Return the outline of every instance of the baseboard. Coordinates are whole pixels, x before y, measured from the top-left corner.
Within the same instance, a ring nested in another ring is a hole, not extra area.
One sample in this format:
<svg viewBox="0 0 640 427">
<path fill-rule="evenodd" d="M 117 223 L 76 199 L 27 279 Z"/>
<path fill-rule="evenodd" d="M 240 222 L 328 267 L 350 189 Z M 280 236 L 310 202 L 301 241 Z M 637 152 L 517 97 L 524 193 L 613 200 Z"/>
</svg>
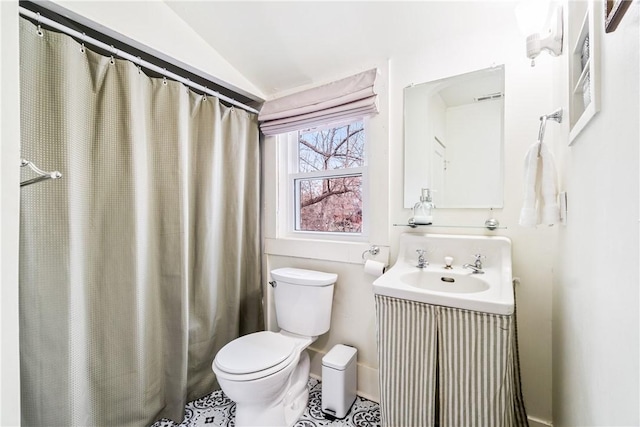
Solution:
<svg viewBox="0 0 640 427">
<path fill-rule="evenodd" d="M 533 417 L 528 416 L 527 418 L 529 423 L 529 427 L 553 427 L 553 425 L 551 421 L 543 420 Z"/>
</svg>

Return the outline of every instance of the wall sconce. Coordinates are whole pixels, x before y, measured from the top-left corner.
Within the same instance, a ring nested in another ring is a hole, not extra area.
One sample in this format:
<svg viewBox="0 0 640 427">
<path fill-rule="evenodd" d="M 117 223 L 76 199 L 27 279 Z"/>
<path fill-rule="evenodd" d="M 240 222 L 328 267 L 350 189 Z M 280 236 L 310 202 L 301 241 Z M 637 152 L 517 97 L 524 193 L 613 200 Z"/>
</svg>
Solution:
<svg viewBox="0 0 640 427">
<path fill-rule="evenodd" d="M 527 57 L 531 59 L 531 67 L 535 66 L 535 59 L 544 49 L 553 56 L 558 56 L 562 54 L 563 36 L 563 20 L 562 7 L 550 1 L 532 0 L 526 0 L 519 3 L 515 11 L 519 26 L 523 34 L 527 36 L 526 43 Z"/>
</svg>

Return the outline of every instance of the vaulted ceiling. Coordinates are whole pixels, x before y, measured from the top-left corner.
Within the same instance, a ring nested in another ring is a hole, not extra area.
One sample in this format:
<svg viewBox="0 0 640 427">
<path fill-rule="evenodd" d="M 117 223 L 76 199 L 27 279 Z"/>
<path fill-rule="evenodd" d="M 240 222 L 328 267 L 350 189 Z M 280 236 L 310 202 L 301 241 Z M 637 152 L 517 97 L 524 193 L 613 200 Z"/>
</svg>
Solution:
<svg viewBox="0 0 640 427">
<path fill-rule="evenodd" d="M 427 43 L 446 43 L 450 39 L 489 27 L 513 25 L 515 1 L 282 1 L 188 1 L 166 0 L 167 5 L 233 66 L 267 96 L 279 93 L 285 93 L 293 88 L 343 77 L 375 66 L 385 60 L 418 51 Z"/>
</svg>

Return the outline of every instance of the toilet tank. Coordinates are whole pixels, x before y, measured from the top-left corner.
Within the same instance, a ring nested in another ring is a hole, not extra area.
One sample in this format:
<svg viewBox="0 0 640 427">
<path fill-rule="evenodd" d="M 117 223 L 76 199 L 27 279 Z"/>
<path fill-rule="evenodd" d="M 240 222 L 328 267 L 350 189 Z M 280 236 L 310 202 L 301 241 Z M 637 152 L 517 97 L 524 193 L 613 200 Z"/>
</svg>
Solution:
<svg viewBox="0 0 640 427">
<path fill-rule="evenodd" d="M 276 315 L 278 326 L 284 330 L 299 335 L 311 337 L 316 337 L 323 334 L 329 330 L 330 324 L 334 285 L 337 279 L 337 274 L 294 268 L 281 268 L 270 271 L 274 282 L 274 294 Z"/>
</svg>

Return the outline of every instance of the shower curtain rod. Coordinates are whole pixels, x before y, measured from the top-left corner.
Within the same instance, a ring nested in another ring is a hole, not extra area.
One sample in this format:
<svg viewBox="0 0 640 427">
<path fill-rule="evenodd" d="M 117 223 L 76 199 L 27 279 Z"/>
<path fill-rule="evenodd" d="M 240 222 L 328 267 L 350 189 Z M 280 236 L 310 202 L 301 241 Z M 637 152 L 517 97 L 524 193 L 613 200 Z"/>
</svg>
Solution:
<svg viewBox="0 0 640 427">
<path fill-rule="evenodd" d="M 228 103 L 243 109 L 249 112 L 258 114 L 260 112 L 253 108 L 201 85 L 158 66 L 100 41 L 68 27 L 58 22 L 45 17 L 36 12 L 30 10 L 20 6 L 19 14 L 34 20 L 39 24 L 44 24 L 82 41 L 109 52 L 113 55 L 130 61 L 135 64 L 182 83 L 187 86 L 216 97 Z"/>
</svg>

